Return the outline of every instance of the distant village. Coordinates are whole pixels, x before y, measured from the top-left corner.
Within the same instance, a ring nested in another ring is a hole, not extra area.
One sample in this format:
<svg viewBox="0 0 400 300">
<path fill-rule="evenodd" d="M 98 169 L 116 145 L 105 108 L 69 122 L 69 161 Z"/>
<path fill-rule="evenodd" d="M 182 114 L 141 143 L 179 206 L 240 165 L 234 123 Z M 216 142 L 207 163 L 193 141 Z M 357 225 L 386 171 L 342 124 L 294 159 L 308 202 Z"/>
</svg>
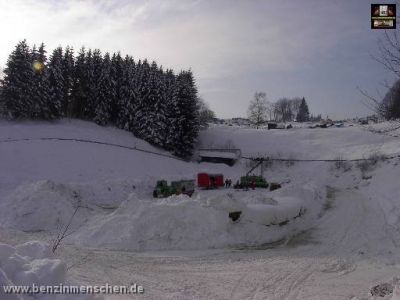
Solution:
<svg viewBox="0 0 400 300">
<path fill-rule="evenodd" d="M 324 119 L 325 118 L 320 118 L 307 122 L 298 122 L 295 120 L 288 122 L 277 122 L 273 120 L 265 122 L 260 128 L 276 129 L 289 129 L 298 124 L 302 123 L 303 128 L 305 123 L 311 128 L 315 128 L 319 127 L 324 128 L 337 125 L 335 126 L 339 127 L 342 123 L 344 125 L 345 123 L 366 125 L 372 123 L 377 123 L 382 122 L 385 120 L 375 115 L 371 115 L 366 117 L 337 120 L 333 120 L 328 117 Z M 218 118 L 212 118 L 209 123 L 213 124 L 231 126 L 254 127 L 254 125 L 248 118 L 238 117 L 228 118 L 224 119 Z"/>
</svg>

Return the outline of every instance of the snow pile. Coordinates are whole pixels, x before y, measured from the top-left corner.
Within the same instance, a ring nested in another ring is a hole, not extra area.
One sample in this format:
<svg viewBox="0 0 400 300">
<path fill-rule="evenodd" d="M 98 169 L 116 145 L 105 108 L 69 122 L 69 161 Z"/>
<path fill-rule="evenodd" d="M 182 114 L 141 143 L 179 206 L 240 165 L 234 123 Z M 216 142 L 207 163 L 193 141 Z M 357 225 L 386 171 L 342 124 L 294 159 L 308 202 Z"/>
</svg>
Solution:
<svg viewBox="0 0 400 300">
<path fill-rule="evenodd" d="M 42 300 L 59 299 L 92 299 L 87 296 L 55 295 L 38 294 L 32 295 L 28 295 L 6 294 L 3 288 L 5 286 L 12 286 L 16 285 L 31 286 L 34 284 L 37 286 L 57 286 L 60 284 L 64 284 L 66 275 L 66 265 L 60 260 L 54 258 L 48 245 L 42 242 L 32 241 L 14 247 L 6 244 L 0 243 L 0 299 L 5 300 L 38 299 Z"/>
<path fill-rule="evenodd" d="M 4 198 L 0 203 L 0 222 L 1 226 L 26 231 L 37 231 L 57 229 L 58 227 L 66 224 L 73 213 L 79 200 L 77 194 L 63 185 L 55 183 L 51 181 L 41 181 L 30 184 L 22 185 L 9 195 Z"/>
<path fill-rule="evenodd" d="M 197 194 L 193 199 L 183 195 L 170 197 L 165 199 L 139 199 L 135 193 L 115 211 L 107 216 L 95 217 L 78 233 L 70 239 L 75 242 L 82 245 L 94 247 L 106 247 L 115 249 L 146 250 L 199 249 L 228 247 L 246 245 L 258 245 L 283 239 L 297 230 L 303 230 L 311 226 L 317 215 L 316 211 L 321 208 L 320 197 L 314 188 L 297 188 L 296 190 L 284 191 L 277 193 L 271 193 L 272 197 L 264 191 L 235 192 L 226 194 L 218 193 L 211 196 L 207 194 Z M 241 212 L 241 217 L 235 223 L 228 215 L 233 212 Z M 295 196 L 289 197 L 289 193 Z"/>
</svg>

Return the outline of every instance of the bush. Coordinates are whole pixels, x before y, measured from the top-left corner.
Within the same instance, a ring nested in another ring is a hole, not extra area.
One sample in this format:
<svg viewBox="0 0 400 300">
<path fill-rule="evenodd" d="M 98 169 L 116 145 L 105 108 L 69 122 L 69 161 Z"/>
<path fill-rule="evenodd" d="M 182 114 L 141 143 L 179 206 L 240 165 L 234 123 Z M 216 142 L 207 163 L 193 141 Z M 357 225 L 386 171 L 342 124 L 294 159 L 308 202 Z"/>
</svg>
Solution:
<svg viewBox="0 0 400 300">
<path fill-rule="evenodd" d="M 357 161 L 356 166 L 360 169 L 363 178 L 368 178 L 366 175 L 366 173 L 375 169 L 380 161 L 384 161 L 386 158 L 384 155 L 378 152 L 374 152 L 376 153 L 372 153 L 369 157 L 359 161 Z"/>
<path fill-rule="evenodd" d="M 334 163 L 334 168 L 339 171 L 341 170 L 344 172 L 350 171 L 352 168 L 352 163 L 346 160 L 344 160 L 343 156 L 340 155 L 335 158 L 336 161 Z"/>
</svg>

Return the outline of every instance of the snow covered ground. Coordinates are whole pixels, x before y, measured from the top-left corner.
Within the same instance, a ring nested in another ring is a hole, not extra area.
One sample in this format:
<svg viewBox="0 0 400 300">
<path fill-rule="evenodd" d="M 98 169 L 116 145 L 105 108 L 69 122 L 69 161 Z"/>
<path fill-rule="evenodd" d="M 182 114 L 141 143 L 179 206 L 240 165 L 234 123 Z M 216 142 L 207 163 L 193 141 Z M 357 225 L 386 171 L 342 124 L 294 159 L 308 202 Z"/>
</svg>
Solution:
<svg viewBox="0 0 400 300">
<path fill-rule="evenodd" d="M 161 299 L 375 299 L 369 293 L 372 287 L 386 282 L 392 289 L 400 277 L 400 191 L 396 184 L 400 174 L 399 158 L 367 163 L 297 162 L 270 162 L 264 174 L 268 181 L 281 183 L 283 188 L 272 192 L 264 190 L 237 191 L 233 189 L 197 190 L 193 197 L 175 196 L 164 199 L 152 199 L 152 190 L 157 180 L 195 179 L 197 172 L 222 173 L 235 183 L 249 168 L 249 160 L 242 159 L 234 167 L 218 164 L 186 162 L 155 154 L 170 155 L 123 131 L 74 120 L 64 120 L 52 123 L 0 121 L 0 242 L 8 244 L 17 253 L 14 246 L 34 239 L 49 242 L 67 224 L 75 209 L 79 207 L 72 223 L 71 233 L 51 259 L 61 259 L 68 269 L 60 280 L 85 284 L 128 284 L 133 282 L 144 286 L 145 294 L 139 297 Z M 317 159 L 351 159 L 400 154 L 400 138 L 376 132 L 380 129 L 367 126 L 346 126 L 342 128 L 295 128 L 288 130 L 249 129 L 231 126 L 213 126 L 200 134 L 199 147 L 221 147 L 228 145 L 241 149 L 243 156 L 265 155 L 276 158 Z M 153 152 L 149 153 L 109 145 L 89 143 L 81 140 L 115 144 Z M 241 211 L 240 219 L 235 222 L 229 218 L 229 213 Z M 4 255 L 0 259 L 0 268 L 11 257 Z M 42 138 L 77 139 L 81 141 L 61 140 L 46 140 Z M 110 299 L 125 299 L 114 294 Z M 396 298 L 388 292 L 386 299 Z M 395 126 L 389 123 L 375 127 Z"/>
</svg>

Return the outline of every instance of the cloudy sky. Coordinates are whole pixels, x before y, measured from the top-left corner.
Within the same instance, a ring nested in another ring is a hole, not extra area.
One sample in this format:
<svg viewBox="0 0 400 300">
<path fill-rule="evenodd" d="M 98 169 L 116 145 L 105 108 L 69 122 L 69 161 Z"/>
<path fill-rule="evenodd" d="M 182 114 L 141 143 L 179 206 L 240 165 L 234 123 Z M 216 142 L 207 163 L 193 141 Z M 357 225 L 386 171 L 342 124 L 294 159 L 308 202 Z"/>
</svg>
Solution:
<svg viewBox="0 0 400 300">
<path fill-rule="evenodd" d="M 363 98 L 357 89 L 357 85 L 375 95 L 385 93 L 384 82 L 393 83 L 394 77 L 380 65 L 372 59 L 371 55 L 377 54 L 377 40 L 383 33 L 370 30 L 370 4 L 377 1 L 361 0 L 251 0 L 247 1 L 223 0 L 100 0 L 96 1 L 28 0 L 0 0 L 0 66 L 4 66 L 10 53 L 18 41 L 26 38 L 29 44 L 44 42 L 49 50 L 59 45 L 71 45 L 78 49 L 83 45 L 111 52 L 116 51 L 139 58 L 148 58 L 167 68 L 172 68 L 177 71 L 192 68 L 197 82 L 199 93 L 220 117 L 246 116 L 247 107 L 255 91 L 265 91 L 269 100 L 274 101 L 282 97 L 305 96 L 312 112 L 339 118 L 365 115 L 371 113 L 362 103 Z"/>
</svg>

